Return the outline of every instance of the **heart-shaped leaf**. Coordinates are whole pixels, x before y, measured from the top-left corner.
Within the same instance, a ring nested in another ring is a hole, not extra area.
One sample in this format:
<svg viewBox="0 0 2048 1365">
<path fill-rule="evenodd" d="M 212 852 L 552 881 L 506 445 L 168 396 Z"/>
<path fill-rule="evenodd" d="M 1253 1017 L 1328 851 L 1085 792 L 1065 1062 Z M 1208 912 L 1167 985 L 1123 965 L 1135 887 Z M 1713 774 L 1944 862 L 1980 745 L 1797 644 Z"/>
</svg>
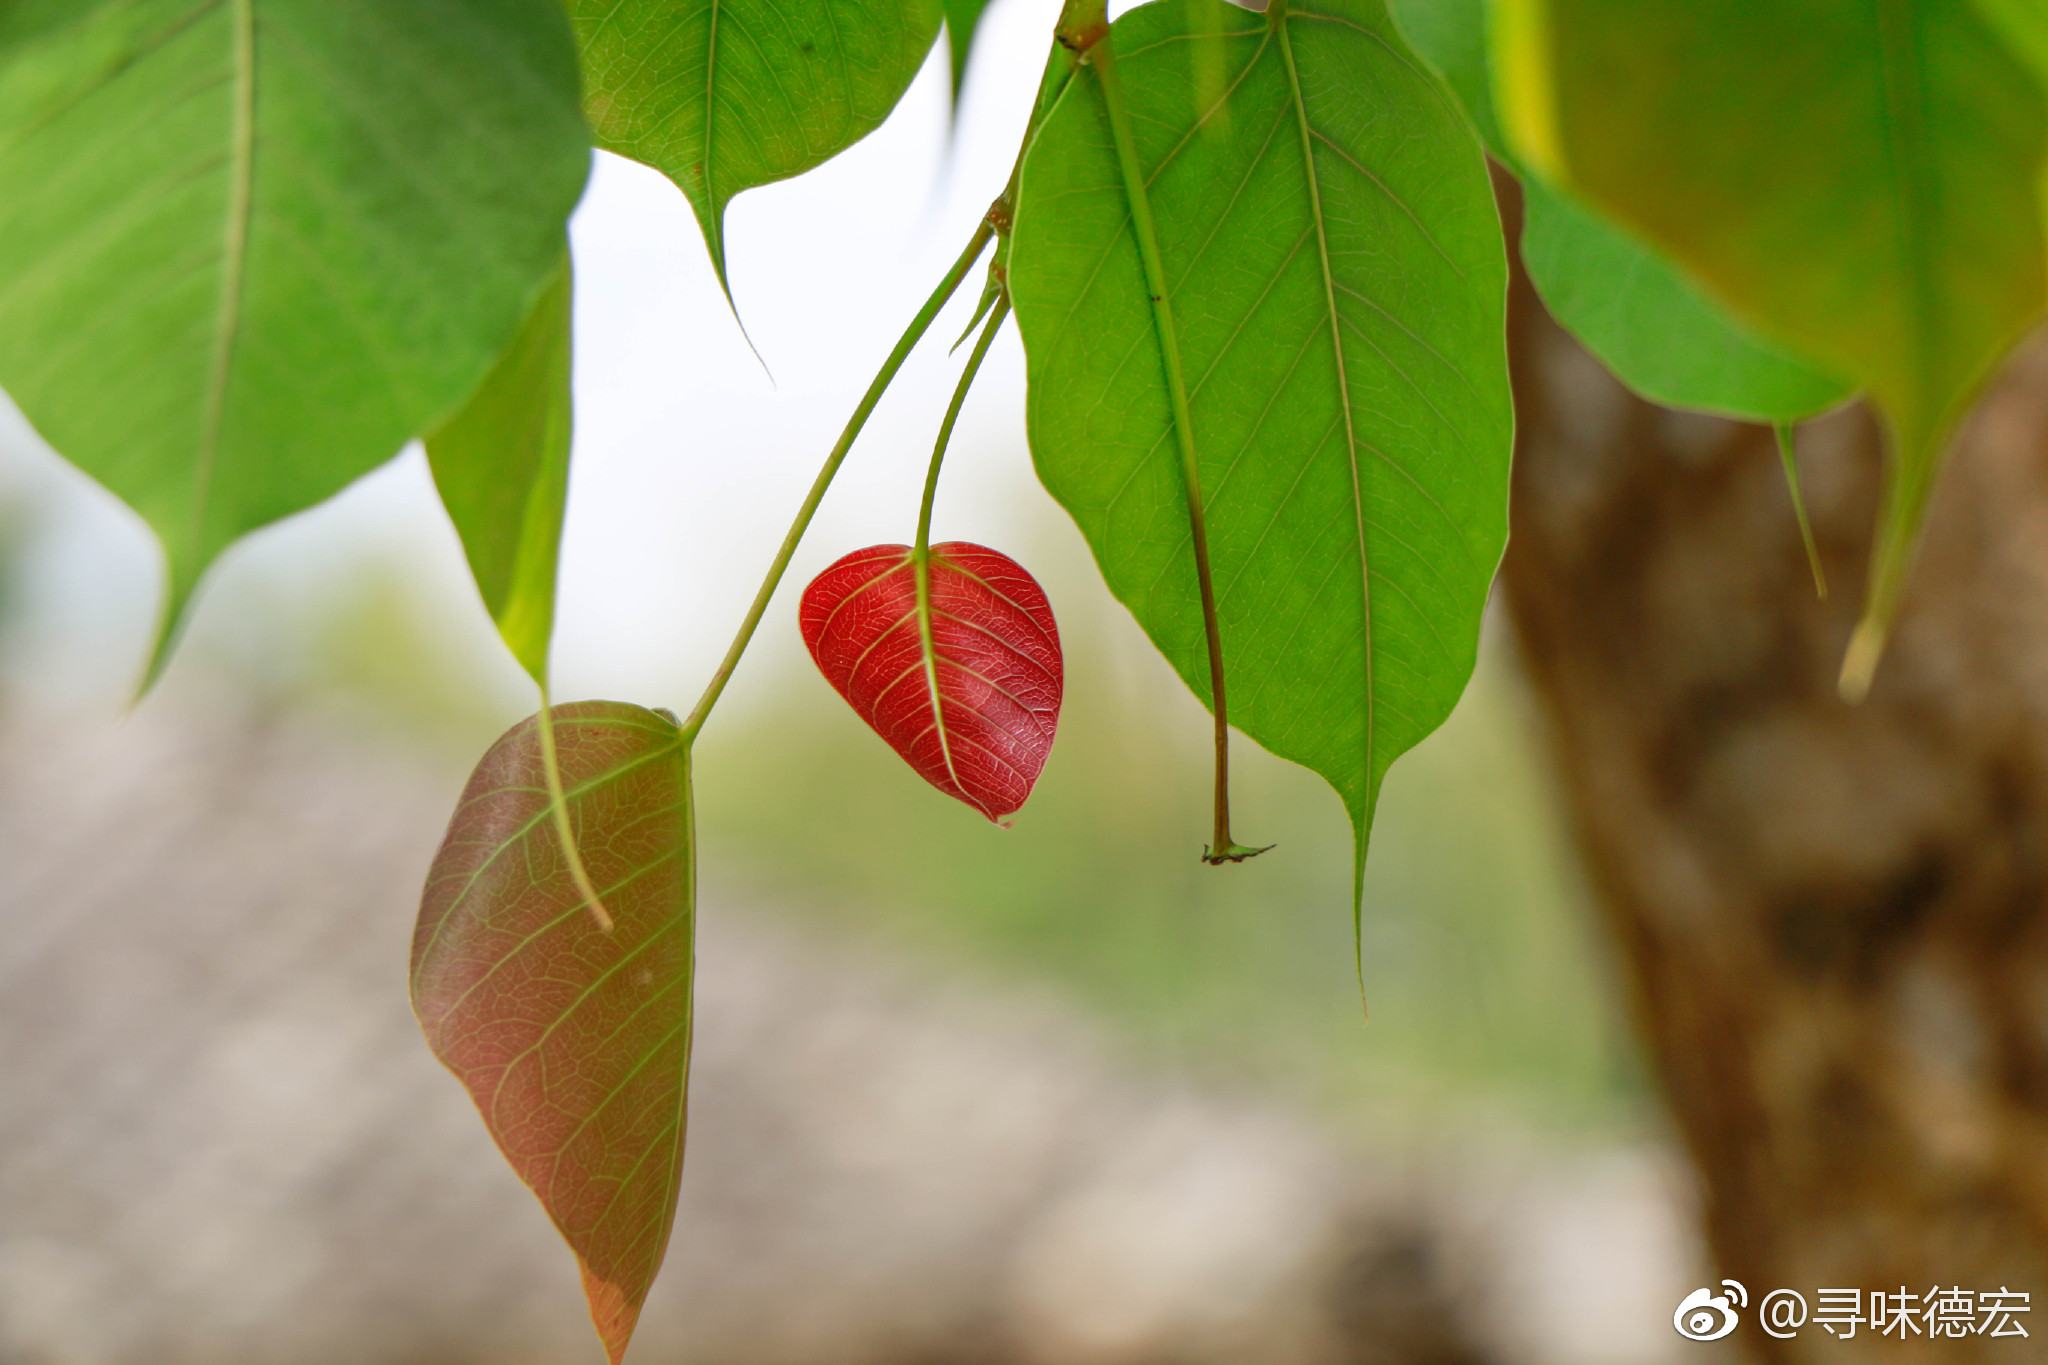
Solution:
<svg viewBox="0 0 2048 1365">
<path fill-rule="evenodd" d="M 579 849 L 613 926 L 608 931 L 576 888 L 551 814 L 536 718 L 512 728 L 484 757 L 467 785 L 426 884 L 412 952 L 412 1000 L 431 1049 L 467 1087 L 499 1149 L 538 1197 L 579 1260 L 592 1318 L 614 1365 L 623 1354 L 669 1239 L 681 1170 L 691 1029 L 694 917 L 693 827 L 687 747 L 672 718 L 636 706 L 598 700 L 551 710 L 568 811 Z"/>
<path fill-rule="evenodd" d="M 1054 618 L 1042 589 L 1023 567 L 998 551 L 966 542 L 946 542 L 930 548 L 928 610 L 922 610 L 912 547 L 884 544 L 852 552 L 829 567 L 806 588 L 799 611 L 803 639 L 824 675 L 865 721 L 927 781 L 999 822 L 1022 806 L 1045 763 L 1054 738 L 1063 685 L 1062 655 Z"/>
</svg>

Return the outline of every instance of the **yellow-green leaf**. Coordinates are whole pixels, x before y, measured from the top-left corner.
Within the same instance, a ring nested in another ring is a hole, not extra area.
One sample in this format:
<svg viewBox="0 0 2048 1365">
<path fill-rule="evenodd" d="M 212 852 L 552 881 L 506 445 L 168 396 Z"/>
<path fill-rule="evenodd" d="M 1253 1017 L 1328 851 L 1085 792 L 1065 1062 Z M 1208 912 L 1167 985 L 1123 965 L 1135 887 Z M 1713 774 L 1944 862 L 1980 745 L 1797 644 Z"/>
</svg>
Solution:
<svg viewBox="0 0 2048 1365">
<path fill-rule="evenodd" d="M 572 427 L 571 364 L 572 266 L 565 246 L 558 267 L 513 341 L 463 409 L 424 443 L 435 482 L 458 533 L 485 605 L 515 658 L 545 688 L 554 614 L 558 557 L 566 499 Z"/>
</svg>

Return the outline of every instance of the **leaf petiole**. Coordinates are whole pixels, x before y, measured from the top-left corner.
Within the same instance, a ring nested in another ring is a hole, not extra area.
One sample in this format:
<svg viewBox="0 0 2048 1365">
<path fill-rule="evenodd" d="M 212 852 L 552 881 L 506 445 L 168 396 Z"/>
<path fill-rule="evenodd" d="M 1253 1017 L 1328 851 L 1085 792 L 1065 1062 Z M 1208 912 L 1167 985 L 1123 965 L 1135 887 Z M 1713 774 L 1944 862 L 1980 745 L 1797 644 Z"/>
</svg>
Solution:
<svg viewBox="0 0 2048 1365">
<path fill-rule="evenodd" d="M 1185 489 L 1207 649 L 1214 729 L 1215 771 L 1213 844 L 1204 849 L 1203 860 L 1212 865 L 1242 861 L 1270 848 L 1239 845 L 1231 837 L 1229 815 L 1229 730 L 1222 645 L 1193 427 L 1177 333 L 1146 184 L 1119 79 L 1111 30 L 1105 27 L 1095 32 L 1085 56 L 1097 73 L 1126 190 L 1134 233 L 1141 256 L 1167 381 Z"/>
<path fill-rule="evenodd" d="M 962 253 L 906 329 L 870 385 L 819 472 L 782 543 L 732 643 L 698 701 L 679 728 L 685 745 L 693 743 L 746 649 L 796 549 L 847 453 L 889 384 L 995 234 L 993 223 L 986 216 Z"/>
<path fill-rule="evenodd" d="M 958 415 L 992 341 L 1010 310 L 1007 295 L 1000 292 L 960 377 L 937 436 L 923 492 L 915 541 L 911 557 L 921 660 L 936 734 L 948 771 L 956 785 L 961 785 L 954 767 L 938 671 L 938 661 L 932 627 L 929 534 L 936 493 L 942 465 Z"/>
<path fill-rule="evenodd" d="M 1817 544 L 1804 503 L 1796 459 L 1794 441 L 1795 423 L 1777 422 L 1773 426 L 1795 515 L 1819 599 L 1826 600 L 1828 588 Z"/>
<path fill-rule="evenodd" d="M 923 491 L 914 554 L 922 558 L 928 549 L 929 531 L 941 469 L 954 427 L 968 391 L 995 336 L 1011 309 L 1007 295 L 998 298 L 960 377 L 938 434 Z"/>
</svg>

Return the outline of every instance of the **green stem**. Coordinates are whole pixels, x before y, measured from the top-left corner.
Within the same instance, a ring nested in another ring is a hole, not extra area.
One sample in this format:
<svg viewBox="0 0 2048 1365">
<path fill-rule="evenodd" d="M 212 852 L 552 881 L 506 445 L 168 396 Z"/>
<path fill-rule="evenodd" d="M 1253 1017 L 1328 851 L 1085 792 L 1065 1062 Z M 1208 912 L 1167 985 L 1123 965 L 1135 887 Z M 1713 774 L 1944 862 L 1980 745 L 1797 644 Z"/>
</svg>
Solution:
<svg viewBox="0 0 2048 1365">
<path fill-rule="evenodd" d="M 1007 296 L 1001 296 L 997 301 L 966 364 L 938 433 L 923 492 L 914 552 L 921 557 L 928 549 L 929 531 L 941 469 L 954 427 L 968 391 L 994 338 L 1010 309 Z"/>
<path fill-rule="evenodd" d="M 1211 688 L 1215 754 L 1214 845 L 1204 851 L 1204 860 L 1212 865 L 1241 860 L 1266 850 L 1239 845 L 1231 838 L 1229 822 L 1228 723 L 1223 654 L 1194 435 L 1181 356 L 1145 178 L 1139 160 L 1116 65 L 1112 32 L 1104 31 L 1088 51 L 1099 80 L 1120 165 L 1158 333 L 1180 455 L 1206 639 Z"/>
<path fill-rule="evenodd" d="M 964 790 L 953 765 L 937 671 L 937 658 L 931 623 L 929 530 L 941 468 L 957 418 L 966 396 L 995 335 L 1010 310 L 1007 294 L 999 296 L 961 375 L 938 434 L 923 493 L 915 543 L 911 552 L 915 598 L 915 615 L 919 635 L 922 664 L 936 732 L 947 769 L 957 789 Z"/>
<path fill-rule="evenodd" d="M 1819 598 L 1826 600 L 1828 589 L 1816 540 L 1804 505 L 1794 446 L 1795 423 L 1780 422 L 1773 425 L 1793 508 Z"/>
<path fill-rule="evenodd" d="M 685 745 L 693 743 L 747 647 L 801 539 L 845 457 L 886 388 L 994 235 L 993 225 L 985 218 L 964 251 L 913 319 L 875 377 L 818 474 L 724 658 L 680 729 Z"/>
<path fill-rule="evenodd" d="M 548 688 L 544 682 L 541 686 L 541 704 L 537 719 L 545 780 L 555 829 L 566 860 L 572 883 L 583 899 L 600 931 L 611 934 L 615 922 L 604 906 L 581 858 L 568 813 L 566 796 L 560 770 Z"/>
</svg>

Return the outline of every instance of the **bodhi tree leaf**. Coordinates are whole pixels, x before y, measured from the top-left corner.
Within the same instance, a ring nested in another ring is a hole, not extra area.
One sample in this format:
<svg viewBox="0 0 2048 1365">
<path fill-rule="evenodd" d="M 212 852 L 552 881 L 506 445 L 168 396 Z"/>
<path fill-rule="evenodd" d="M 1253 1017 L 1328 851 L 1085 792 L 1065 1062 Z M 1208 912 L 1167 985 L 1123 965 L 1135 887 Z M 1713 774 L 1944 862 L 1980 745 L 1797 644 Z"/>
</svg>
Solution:
<svg viewBox="0 0 2048 1365">
<path fill-rule="evenodd" d="M 565 508 L 572 427 L 571 360 L 572 265 L 564 247 L 556 271 L 506 352 L 462 410 L 424 442 L 436 486 L 457 530 L 485 604 L 512 653 L 536 682 L 546 687 L 561 533 Z"/>
<path fill-rule="evenodd" d="M 844 556 L 821 573 L 804 592 L 798 618 L 805 643 L 823 675 L 873 729 L 926 780 L 999 824 L 1022 807 L 1043 767 L 1054 739 L 1063 688 L 1062 652 L 1050 605 L 1036 580 L 1009 556 L 969 542 L 945 542 L 930 548 L 928 612 L 921 612 L 912 547 L 898 544 L 869 547 Z"/>
<path fill-rule="evenodd" d="M 976 36 L 978 25 L 990 0 L 942 0 L 945 25 L 949 39 L 953 100 L 956 109 Z"/>
<path fill-rule="evenodd" d="M 1556 181 L 1658 244 L 1761 329 L 1869 391 L 1890 426 L 1888 490 L 1863 614 L 1842 670 L 1845 695 L 1860 695 L 1876 665 L 1946 440 L 1997 361 L 2040 313 L 2048 288 L 2037 194 L 2048 137 L 2043 92 L 1967 0 L 1804 0 L 1760 7 L 1741 0 L 1504 0 L 1498 29 L 1503 119 L 1525 156 Z"/>
<path fill-rule="evenodd" d="M 1634 390 L 1657 403 L 1761 421 L 1797 421 L 1835 406 L 1850 397 L 1851 388 L 1738 323 L 1680 271 L 1641 242 L 1533 177 L 1525 177 L 1521 255 L 1531 280 L 1550 312 Z"/>
<path fill-rule="evenodd" d="M 1234 723 L 1270 750 L 1322 773 L 1343 797 L 1357 833 L 1359 869 L 1379 784 L 1391 762 L 1444 720 L 1469 678 L 1483 604 L 1505 540 L 1511 418 L 1504 350 L 1505 259 L 1480 147 L 1449 95 L 1407 50 L 1377 0 L 1276 1 L 1263 16 L 1210 0 L 1163 0 L 1122 17 L 1111 34 L 1172 302 L 1204 500 Z M 1041 480 L 1078 521 L 1109 584 L 1200 698 L 1210 697 L 1204 629 L 1167 375 L 1096 57 L 1065 88 L 1025 159 L 1009 273 L 1029 363 L 1028 435 Z"/>
<path fill-rule="evenodd" d="M 1978 7 L 2015 53 L 2043 80 L 2048 80 L 2048 0 L 1977 0 Z"/>
<path fill-rule="evenodd" d="M 1403 30 L 1458 94 L 1492 154 L 1519 175 L 1525 189 L 1521 255 L 1532 282 L 1552 314 L 1632 389 L 1658 403 L 1765 421 L 1797 420 L 1842 402 L 1849 387 L 1752 332 L 1706 296 L 1683 272 L 1640 240 L 1525 173 L 1503 139 L 1494 111 L 1486 0 L 1396 0 L 1393 7 Z"/>
<path fill-rule="evenodd" d="M 103 0 L 99 3 L 0 7 L 0 382 L 51 445 L 136 509 L 162 537 L 169 565 L 169 628 L 211 558 L 241 534 L 322 500 L 443 419 L 478 384 L 557 262 L 563 225 L 589 170 L 570 32 L 553 0 Z"/>
<path fill-rule="evenodd" d="M 431 1049 L 467 1088 L 496 1143 L 577 1255 L 594 1324 L 614 1365 L 621 1359 L 669 1240 L 681 1171 L 691 1035 L 694 935 L 694 830 L 687 748 L 672 718 L 631 705 L 602 701 L 561 705 L 551 710 L 569 814 L 581 853 L 613 924 L 604 930 L 574 883 L 551 814 L 535 717 L 513 728 L 484 756 L 465 789 L 427 881 L 412 950 L 411 1000 Z"/>
<path fill-rule="evenodd" d="M 2048 0 L 1977 0 L 1980 10 L 2011 49 L 2031 70 L 2038 81 L 2048 88 Z M 2040 191 L 2044 215 L 2048 217 L 2048 166 L 2043 166 Z"/>
<path fill-rule="evenodd" d="M 843 0 L 569 0 L 582 55 L 586 109 L 599 146 L 660 169 L 686 193 L 697 216 L 721 284 L 728 292 L 722 220 L 729 200 L 745 190 L 799 174 L 823 163 L 878 127 L 907 89 L 937 37 L 942 0 L 891 0 L 887 3 L 848 4 Z"/>
</svg>

